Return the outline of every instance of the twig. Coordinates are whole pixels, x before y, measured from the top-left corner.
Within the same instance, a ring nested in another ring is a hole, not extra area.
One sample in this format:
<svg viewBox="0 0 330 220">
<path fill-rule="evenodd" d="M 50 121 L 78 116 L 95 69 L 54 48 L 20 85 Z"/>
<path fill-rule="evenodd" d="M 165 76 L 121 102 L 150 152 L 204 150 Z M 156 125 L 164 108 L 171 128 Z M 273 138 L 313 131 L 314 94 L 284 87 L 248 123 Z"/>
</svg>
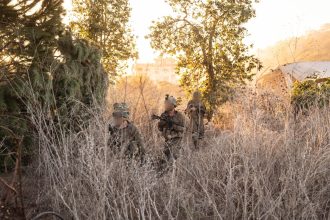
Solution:
<svg viewBox="0 0 330 220">
<path fill-rule="evenodd" d="M 43 212 L 39 214 L 30 220 L 34 220 L 41 219 L 41 217 L 43 217 L 47 215 L 51 215 L 56 217 L 62 220 L 64 220 L 64 218 L 62 216 L 55 212 L 50 211 L 44 212 Z"/>
<path fill-rule="evenodd" d="M 4 185 L 5 187 L 9 189 L 16 194 L 17 194 L 17 192 L 15 188 L 14 188 L 9 184 L 2 178 L 0 176 L 0 183 Z"/>
</svg>

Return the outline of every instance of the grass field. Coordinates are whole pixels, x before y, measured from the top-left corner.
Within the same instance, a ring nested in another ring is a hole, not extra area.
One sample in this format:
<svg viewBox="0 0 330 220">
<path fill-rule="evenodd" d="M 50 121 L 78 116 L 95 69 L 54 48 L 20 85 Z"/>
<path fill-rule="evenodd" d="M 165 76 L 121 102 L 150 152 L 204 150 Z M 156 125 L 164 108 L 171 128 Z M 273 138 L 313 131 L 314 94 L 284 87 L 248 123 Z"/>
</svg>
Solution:
<svg viewBox="0 0 330 220">
<path fill-rule="evenodd" d="M 233 127 L 232 131 L 217 131 L 209 125 L 206 137 L 199 151 L 193 151 L 190 143 L 185 141 L 181 157 L 161 176 L 157 171 L 156 161 L 162 154 L 162 140 L 154 126 L 149 124 L 148 119 L 138 124 L 144 136 L 147 152 L 147 162 L 142 166 L 136 162 L 130 162 L 112 155 L 107 144 L 108 135 L 107 128 L 107 119 L 97 114 L 79 133 L 61 133 L 44 120 L 43 115 L 35 112 L 34 123 L 38 129 L 40 141 L 39 156 L 40 160 L 34 169 L 33 175 L 37 175 L 41 183 L 34 196 L 38 198 L 37 202 L 51 208 L 67 218 L 82 219 L 330 219 L 330 109 L 314 109 L 307 114 L 298 116 L 295 122 L 290 109 L 275 110 L 274 104 L 265 108 L 264 104 L 256 103 L 255 99 L 243 98 L 239 109 L 234 112 Z"/>
</svg>

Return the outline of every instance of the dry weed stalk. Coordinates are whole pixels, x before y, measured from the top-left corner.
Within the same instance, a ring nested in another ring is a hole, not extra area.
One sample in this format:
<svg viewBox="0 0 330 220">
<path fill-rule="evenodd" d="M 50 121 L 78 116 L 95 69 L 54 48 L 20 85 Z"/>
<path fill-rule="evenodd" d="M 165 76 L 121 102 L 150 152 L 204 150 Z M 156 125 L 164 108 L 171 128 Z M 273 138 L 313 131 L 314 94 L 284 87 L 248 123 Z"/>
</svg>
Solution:
<svg viewBox="0 0 330 220">
<path fill-rule="evenodd" d="M 186 142 L 182 155 L 165 175 L 159 176 L 152 160 L 162 151 L 162 142 L 155 129 L 152 134 L 146 129 L 145 141 L 149 159 L 143 166 L 133 161 L 122 160 L 111 154 L 108 145 L 107 121 L 102 115 L 95 115 L 88 125 L 78 132 L 65 132 L 57 129 L 53 123 L 46 120 L 42 112 L 34 111 L 33 122 L 37 128 L 40 141 L 39 150 L 40 165 L 38 170 L 42 175 L 48 194 L 44 195 L 50 199 L 52 208 L 76 219 L 276 219 L 330 219 L 330 113 L 328 109 L 316 109 L 306 116 L 301 116 L 296 124 L 291 119 L 290 110 L 286 110 L 282 116 L 272 115 L 281 126 L 269 130 L 265 116 L 266 112 L 258 107 L 255 103 L 247 101 L 236 117 L 233 132 L 209 133 L 201 150 L 193 153 L 190 144 Z M 138 127 L 147 128 L 143 123 Z"/>
</svg>

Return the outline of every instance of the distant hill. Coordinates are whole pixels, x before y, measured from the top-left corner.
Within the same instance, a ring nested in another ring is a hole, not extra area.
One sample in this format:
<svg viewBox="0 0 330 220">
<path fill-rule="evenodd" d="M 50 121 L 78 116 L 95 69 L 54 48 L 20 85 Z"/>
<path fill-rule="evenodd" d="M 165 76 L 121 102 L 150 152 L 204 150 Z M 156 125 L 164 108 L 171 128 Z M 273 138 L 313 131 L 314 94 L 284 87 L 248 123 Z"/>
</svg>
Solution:
<svg viewBox="0 0 330 220">
<path fill-rule="evenodd" d="M 330 61 L 330 24 L 325 24 L 321 29 L 309 32 L 303 36 L 282 41 L 271 47 L 265 49 L 258 52 L 258 56 L 261 60 L 265 69 L 271 68 L 273 69 L 283 64 L 301 61 Z"/>
</svg>

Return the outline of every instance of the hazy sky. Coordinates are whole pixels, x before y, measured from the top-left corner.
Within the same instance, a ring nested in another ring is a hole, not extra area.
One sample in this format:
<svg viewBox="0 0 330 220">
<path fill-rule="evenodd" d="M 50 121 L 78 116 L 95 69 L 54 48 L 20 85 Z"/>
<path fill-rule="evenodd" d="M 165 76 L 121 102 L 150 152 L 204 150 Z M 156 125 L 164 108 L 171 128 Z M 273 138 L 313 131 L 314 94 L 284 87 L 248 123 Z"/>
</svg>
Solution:
<svg viewBox="0 0 330 220">
<path fill-rule="evenodd" d="M 247 24 L 250 35 L 246 41 L 255 45 L 255 49 L 268 47 L 279 41 L 289 37 L 298 36 L 305 33 L 310 30 L 317 29 L 325 23 L 330 23 L 330 0 L 261 0 L 261 2 L 255 5 L 257 16 Z M 138 36 L 137 45 L 139 53 L 139 61 L 141 62 L 152 61 L 156 55 L 150 46 L 149 41 L 143 37 L 148 34 L 151 21 L 163 16 L 171 13 L 171 9 L 165 2 L 165 0 L 130 0 L 132 8 L 132 19 L 131 24 L 135 34 Z M 70 0 L 65 0 L 67 5 L 70 5 Z"/>
</svg>

